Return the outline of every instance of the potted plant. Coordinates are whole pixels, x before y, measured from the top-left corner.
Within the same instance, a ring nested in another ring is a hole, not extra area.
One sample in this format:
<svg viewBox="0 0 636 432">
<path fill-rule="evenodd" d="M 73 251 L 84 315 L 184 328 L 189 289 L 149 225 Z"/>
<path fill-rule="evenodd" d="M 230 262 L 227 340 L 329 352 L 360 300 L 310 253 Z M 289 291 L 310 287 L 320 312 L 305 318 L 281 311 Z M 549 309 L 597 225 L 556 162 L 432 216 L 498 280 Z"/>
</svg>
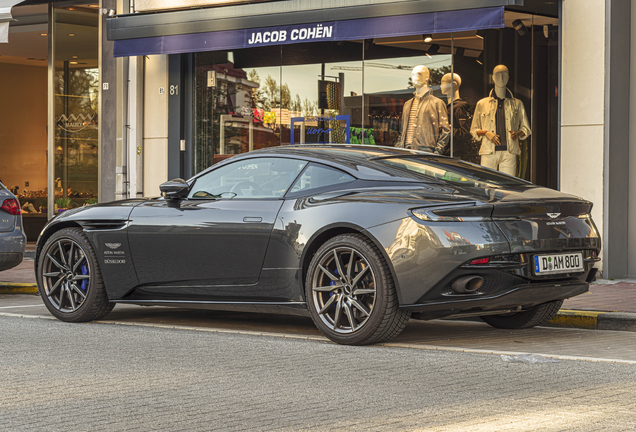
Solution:
<svg viewBox="0 0 636 432">
<path fill-rule="evenodd" d="M 97 198 L 87 198 L 85 201 L 85 205 L 90 205 L 99 203 Z"/>
<path fill-rule="evenodd" d="M 69 208 L 71 201 L 69 198 L 59 198 L 55 200 L 55 204 L 57 205 L 58 209 L 58 213 L 61 213 Z"/>
</svg>

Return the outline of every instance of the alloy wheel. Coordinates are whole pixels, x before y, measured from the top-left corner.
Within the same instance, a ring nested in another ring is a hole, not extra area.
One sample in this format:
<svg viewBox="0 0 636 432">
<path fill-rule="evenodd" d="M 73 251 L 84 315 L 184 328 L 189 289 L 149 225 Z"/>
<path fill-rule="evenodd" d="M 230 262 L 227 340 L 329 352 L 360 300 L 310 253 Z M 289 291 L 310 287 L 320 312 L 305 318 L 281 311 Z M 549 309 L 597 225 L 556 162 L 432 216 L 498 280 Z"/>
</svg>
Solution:
<svg viewBox="0 0 636 432">
<path fill-rule="evenodd" d="M 61 239 L 49 246 L 43 261 L 42 277 L 44 292 L 53 307 L 62 313 L 71 313 L 77 311 L 85 303 L 90 286 L 91 268 L 85 252 L 79 244 L 69 239 Z"/>
<path fill-rule="evenodd" d="M 366 258 L 357 250 L 347 247 L 337 247 L 324 254 L 318 265 L 312 281 L 313 302 L 320 319 L 332 330 L 339 333 L 350 334 L 359 330 L 367 323 L 374 307 L 376 296 L 376 280 L 372 269 Z"/>
</svg>

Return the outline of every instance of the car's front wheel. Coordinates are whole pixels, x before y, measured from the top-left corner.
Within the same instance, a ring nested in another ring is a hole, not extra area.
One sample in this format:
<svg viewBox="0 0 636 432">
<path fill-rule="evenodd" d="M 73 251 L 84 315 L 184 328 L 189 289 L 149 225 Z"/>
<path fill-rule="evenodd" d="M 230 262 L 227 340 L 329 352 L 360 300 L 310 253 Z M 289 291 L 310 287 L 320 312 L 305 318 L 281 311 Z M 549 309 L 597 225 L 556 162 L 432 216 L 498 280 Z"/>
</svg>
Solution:
<svg viewBox="0 0 636 432">
<path fill-rule="evenodd" d="M 305 290 L 309 310 L 314 323 L 323 334 L 333 341 L 341 344 L 358 345 L 378 343 L 398 335 L 405 328 L 411 313 L 399 309 L 396 289 L 388 265 L 375 245 L 362 235 L 353 234 L 335 236 L 320 247 L 311 261 L 306 279 Z"/>
<path fill-rule="evenodd" d="M 74 322 L 82 322 L 100 319 L 113 309 L 115 303 L 109 303 L 96 257 L 91 245 L 83 232 L 80 228 L 67 228 L 54 233 L 46 242 L 40 253 L 37 269 L 37 281 L 40 294 L 47 308 L 54 316 L 63 321 Z"/>
<path fill-rule="evenodd" d="M 544 324 L 554 317 L 558 312 L 563 303 L 563 300 L 557 300 L 538 305 L 521 312 L 508 314 L 487 316 L 480 316 L 482 320 L 493 327 L 504 329 L 516 329 L 529 328 Z"/>
</svg>

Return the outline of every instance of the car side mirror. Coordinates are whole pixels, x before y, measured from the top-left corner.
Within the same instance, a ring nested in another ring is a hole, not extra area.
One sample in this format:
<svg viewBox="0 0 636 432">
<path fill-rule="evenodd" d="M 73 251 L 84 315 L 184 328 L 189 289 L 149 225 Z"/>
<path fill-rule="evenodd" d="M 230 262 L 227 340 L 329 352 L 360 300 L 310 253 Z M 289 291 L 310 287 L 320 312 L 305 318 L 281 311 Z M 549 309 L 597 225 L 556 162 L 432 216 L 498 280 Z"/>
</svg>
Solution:
<svg viewBox="0 0 636 432">
<path fill-rule="evenodd" d="M 160 185 L 160 190 L 163 196 L 170 199 L 174 199 L 185 198 L 189 191 L 189 185 L 185 180 L 178 178 L 166 182 Z"/>
</svg>

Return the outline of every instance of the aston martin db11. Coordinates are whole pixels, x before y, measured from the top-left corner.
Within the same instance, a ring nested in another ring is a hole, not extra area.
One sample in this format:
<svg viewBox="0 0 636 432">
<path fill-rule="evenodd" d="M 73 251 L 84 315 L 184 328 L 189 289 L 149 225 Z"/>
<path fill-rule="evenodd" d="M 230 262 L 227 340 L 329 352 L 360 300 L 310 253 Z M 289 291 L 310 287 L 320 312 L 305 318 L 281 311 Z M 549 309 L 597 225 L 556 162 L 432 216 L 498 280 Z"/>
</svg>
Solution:
<svg viewBox="0 0 636 432">
<path fill-rule="evenodd" d="M 237 311 L 309 315 L 322 333 L 336 343 L 359 345 L 377 343 L 398 335 L 410 319 L 477 316 L 497 328 L 525 328 L 543 324 L 556 314 L 564 299 L 586 292 L 595 275 L 601 241 L 590 214 L 591 202 L 460 160 L 406 149 L 348 145 L 321 146 L 312 145 L 270 148 L 235 156 L 206 170 L 187 181 L 176 179 L 160 185 L 162 196 L 91 205 L 62 213 L 48 223 L 37 242 L 36 273 L 41 297 L 51 313 L 62 321 L 81 322 L 103 318 L 118 303 L 187 307 Z"/>
</svg>

